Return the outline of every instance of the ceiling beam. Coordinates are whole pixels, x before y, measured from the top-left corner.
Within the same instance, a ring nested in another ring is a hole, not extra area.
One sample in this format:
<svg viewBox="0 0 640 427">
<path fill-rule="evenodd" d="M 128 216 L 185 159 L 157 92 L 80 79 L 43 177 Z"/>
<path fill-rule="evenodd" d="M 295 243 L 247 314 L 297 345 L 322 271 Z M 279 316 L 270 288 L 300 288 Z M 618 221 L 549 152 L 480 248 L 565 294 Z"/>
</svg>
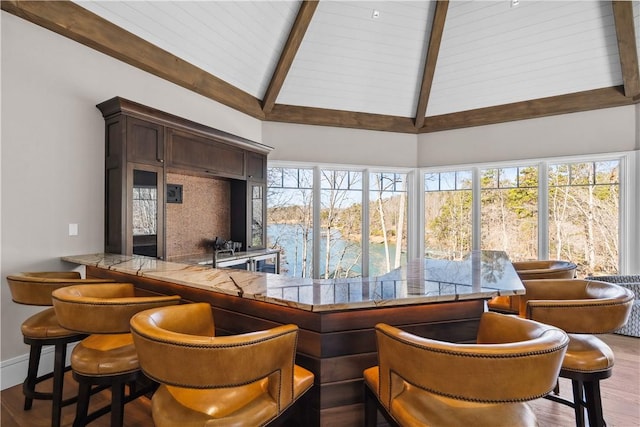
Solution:
<svg viewBox="0 0 640 427">
<path fill-rule="evenodd" d="M 130 33 L 70 1 L 8 1 L 2 0 L 1 5 L 2 10 L 20 17 L 85 45 L 124 62 L 235 109 L 259 119 L 265 118 L 258 99 L 226 82 Z"/>
<path fill-rule="evenodd" d="M 267 114 L 265 120 L 271 121 L 326 126 L 342 127 L 406 133 L 418 133 L 411 118 L 376 114 L 308 107 L 293 106 L 280 104 L 276 104 L 271 112 Z"/>
<path fill-rule="evenodd" d="M 631 1 L 618 1 L 614 0 L 612 3 L 618 46 L 625 96 L 637 99 L 640 97 L 640 73 L 636 40 L 633 18 L 633 5 Z"/>
<path fill-rule="evenodd" d="M 212 75 L 120 28 L 70 1 L 26 1 L 4 0 L 0 3 L 2 10 L 20 17 L 192 91 L 259 119 L 284 122 L 408 133 L 423 133 L 490 124 L 633 104 L 639 98 L 637 70 L 623 71 L 625 86 L 607 88 L 442 115 L 426 117 L 424 125 L 418 129 L 413 118 L 276 104 L 268 114 L 263 111 L 260 100 Z M 620 50 L 624 70 L 633 68 L 634 57 L 637 65 L 637 53 L 633 47 L 635 43 L 633 27 L 628 24 L 631 16 L 624 1 L 613 2 L 617 28 L 623 46 Z"/>
<path fill-rule="evenodd" d="M 634 104 L 633 100 L 624 95 L 624 88 L 619 86 L 592 90 L 507 104 L 435 116 L 428 116 L 424 125 L 418 133 L 426 133 L 468 127 L 479 126 L 540 117 L 621 106 Z"/>
<path fill-rule="evenodd" d="M 282 52 L 264 97 L 263 102 L 263 111 L 267 113 L 271 112 L 284 82 L 310 23 L 318 4 L 318 0 L 305 0 L 301 3 L 299 11 Z"/>
<path fill-rule="evenodd" d="M 435 72 L 436 65 L 441 43 L 449 2 L 448 0 L 436 1 L 436 7 L 432 24 L 424 70 L 414 123 L 417 129 L 421 128 L 424 124 L 427 106 Z"/>
</svg>

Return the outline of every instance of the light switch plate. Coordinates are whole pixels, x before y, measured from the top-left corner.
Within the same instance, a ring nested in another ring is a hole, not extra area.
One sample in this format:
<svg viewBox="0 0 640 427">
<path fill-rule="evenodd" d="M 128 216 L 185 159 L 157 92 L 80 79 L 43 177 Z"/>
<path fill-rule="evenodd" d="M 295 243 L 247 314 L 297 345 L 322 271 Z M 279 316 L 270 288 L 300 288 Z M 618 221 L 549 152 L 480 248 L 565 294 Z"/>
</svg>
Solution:
<svg viewBox="0 0 640 427">
<path fill-rule="evenodd" d="M 69 236 L 77 236 L 78 234 L 78 224 L 69 224 Z"/>
</svg>

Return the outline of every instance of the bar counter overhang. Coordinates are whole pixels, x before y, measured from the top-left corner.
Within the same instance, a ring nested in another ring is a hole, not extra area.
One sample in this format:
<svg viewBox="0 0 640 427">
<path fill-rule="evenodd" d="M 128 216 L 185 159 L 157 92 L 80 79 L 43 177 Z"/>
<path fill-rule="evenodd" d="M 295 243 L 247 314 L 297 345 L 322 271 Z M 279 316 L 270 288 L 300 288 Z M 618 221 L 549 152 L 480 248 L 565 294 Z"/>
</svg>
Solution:
<svg viewBox="0 0 640 427">
<path fill-rule="evenodd" d="M 362 370 L 377 363 L 374 325 L 381 322 L 393 325 L 422 336 L 453 342 L 474 342 L 480 316 L 485 309 L 485 301 L 495 296 L 524 294 L 525 290 L 506 254 L 500 251 L 472 251 L 461 261 L 422 259 L 409 261 L 406 265 L 380 277 L 336 279 L 304 279 L 272 274 L 223 269 L 165 261 L 137 255 L 95 254 L 62 257 L 63 261 L 86 266 L 86 277 L 107 278 L 133 283 L 141 294 L 178 294 L 187 302 L 208 302 L 213 306 L 217 335 L 245 333 L 289 323 L 297 324 L 300 329 L 297 351 L 297 363 L 312 371 L 317 377 L 308 402 L 313 425 L 362 426 L 363 415 L 362 398 Z"/>
</svg>

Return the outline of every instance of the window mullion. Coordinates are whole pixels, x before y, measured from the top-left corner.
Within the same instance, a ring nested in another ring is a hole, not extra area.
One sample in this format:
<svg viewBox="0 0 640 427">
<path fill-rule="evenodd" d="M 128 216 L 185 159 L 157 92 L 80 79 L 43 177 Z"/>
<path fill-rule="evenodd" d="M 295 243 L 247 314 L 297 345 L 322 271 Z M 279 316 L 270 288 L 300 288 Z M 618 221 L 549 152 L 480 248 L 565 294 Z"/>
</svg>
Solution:
<svg viewBox="0 0 640 427">
<path fill-rule="evenodd" d="M 321 233 L 321 171 L 319 166 L 314 167 L 313 180 L 313 228 L 312 232 L 313 236 L 312 245 L 312 277 L 316 279 L 320 278 L 320 255 Z"/>
<path fill-rule="evenodd" d="M 477 166 L 472 169 L 472 250 L 480 250 L 481 246 L 481 179 L 480 170 Z"/>
<path fill-rule="evenodd" d="M 365 169 L 362 173 L 362 198 L 361 239 L 362 267 L 361 265 L 362 273 L 362 277 L 369 277 L 369 256 L 370 224 L 369 204 L 370 194 L 369 195 L 370 187 L 370 173 L 369 169 Z"/>
<path fill-rule="evenodd" d="M 425 189 L 424 180 L 424 172 L 415 169 L 407 175 L 407 190 L 408 204 L 407 208 L 409 217 L 407 224 L 407 246 L 409 260 L 425 257 L 425 204 L 424 193 Z"/>
<path fill-rule="evenodd" d="M 548 166 L 547 162 L 540 162 L 538 165 L 538 259 L 543 260 L 549 260 L 549 211 L 548 198 L 549 194 L 548 171 Z"/>
</svg>

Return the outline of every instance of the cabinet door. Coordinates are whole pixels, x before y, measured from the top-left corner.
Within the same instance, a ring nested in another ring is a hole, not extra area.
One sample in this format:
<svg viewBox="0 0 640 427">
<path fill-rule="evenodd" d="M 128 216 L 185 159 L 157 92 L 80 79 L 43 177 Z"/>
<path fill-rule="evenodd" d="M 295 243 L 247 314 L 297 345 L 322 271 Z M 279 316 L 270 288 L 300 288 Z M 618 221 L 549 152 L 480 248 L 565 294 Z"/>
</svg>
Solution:
<svg viewBox="0 0 640 427">
<path fill-rule="evenodd" d="M 131 117 L 127 117 L 127 136 L 126 140 L 127 152 L 127 161 L 132 162 L 143 163 L 155 165 L 162 165 L 164 161 L 164 127 L 158 124 L 152 123 Z"/>
<path fill-rule="evenodd" d="M 128 209 L 127 214 L 128 230 L 126 254 L 133 254 L 164 258 L 164 181 L 162 168 L 139 164 L 129 163 L 127 181 Z"/>
<path fill-rule="evenodd" d="M 249 230 L 248 234 L 249 240 L 248 245 L 248 249 L 257 249 L 265 247 L 265 234 L 266 230 L 265 225 L 265 185 L 258 183 L 248 182 L 249 193 L 248 195 L 250 198 L 249 203 L 248 222 Z"/>
<path fill-rule="evenodd" d="M 258 153 L 248 152 L 247 155 L 247 179 L 250 180 L 260 182 L 265 182 L 266 174 L 266 156 Z"/>
<path fill-rule="evenodd" d="M 245 178 L 245 151 L 227 144 L 177 130 L 169 130 L 169 142 L 168 153 L 170 166 L 180 169 L 206 173 L 211 175 L 236 178 Z"/>
</svg>

